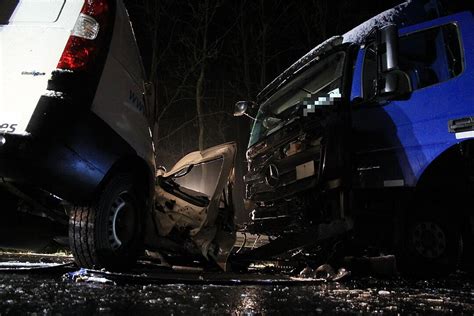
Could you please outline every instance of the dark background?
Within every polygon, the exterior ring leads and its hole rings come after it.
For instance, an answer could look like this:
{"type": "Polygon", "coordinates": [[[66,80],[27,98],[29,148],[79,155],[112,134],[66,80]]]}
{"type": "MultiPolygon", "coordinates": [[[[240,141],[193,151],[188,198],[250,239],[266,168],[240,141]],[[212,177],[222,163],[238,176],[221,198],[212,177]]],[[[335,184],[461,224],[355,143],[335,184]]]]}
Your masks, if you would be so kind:
{"type": "MultiPolygon", "coordinates": [[[[254,100],[258,92],[276,76],[312,48],[330,36],[342,34],[376,14],[403,1],[347,0],[338,1],[322,0],[292,1],[279,0],[125,0],[133,25],[150,81],[155,83],[155,104],[149,108],[150,121],[155,121],[153,132],[157,149],[157,163],[169,168],[185,153],[236,139],[243,152],[246,146],[251,120],[245,117],[237,118],[232,116],[234,102],[241,100],[254,100]]],[[[241,152],[239,161],[245,160],[241,152]]]]}
{"type": "Polygon", "coordinates": [[[234,102],[241,100],[255,100],[257,94],[275,77],[311,49],[329,37],[344,33],[373,16],[404,1],[348,0],[337,1],[325,0],[290,1],[286,0],[125,0],[144,61],[145,68],[150,81],[154,83],[154,101],[147,108],[156,148],[156,165],[162,165],[169,169],[183,156],[192,151],[231,141],[237,141],[238,147],[235,169],[234,203],[237,223],[248,221],[248,212],[243,202],[244,190],[242,179],[246,169],[245,152],[252,120],[245,117],[233,117],[234,102]]]}

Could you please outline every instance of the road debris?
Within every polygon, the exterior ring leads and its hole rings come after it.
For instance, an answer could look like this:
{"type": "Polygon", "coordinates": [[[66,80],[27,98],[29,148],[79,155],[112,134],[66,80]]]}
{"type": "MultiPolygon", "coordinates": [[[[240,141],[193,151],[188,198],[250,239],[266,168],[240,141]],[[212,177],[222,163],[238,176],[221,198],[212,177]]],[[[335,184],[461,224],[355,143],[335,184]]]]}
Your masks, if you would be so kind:
{"type": "Polygon", "coordinates": [[[79,271],[69,272],[63,275],[63,280],[69,280],[78,283],[84,282],[87,283],[94,283],[107,284],[116,285],[116,283],[115,282],[104,277],[95,276],[87,271],[89,270],[81,268],[79,271]]]}
{"type": "Polygon", "coordinates": [[[26,273],[43,272],[64,271],[68,271],[75,268],[74,262],[57,263],[49,262],[40,262],[18,261],[7,261],[5,262],[0,262],[0,273],[26,273]]]}
{"type": "Polygon", "coordinates": [[[324,264],[315,269],[315,270],[308,266],[303,269],[298,276],[292,279],[312,279],[324,282],[327,281],[331,281],[336,282],[343,281],[347,279],[351,276],[351,272],[341,267],[336,272],[332,266],[328,264],[324,264]]]}
{"type": "Polygon", "coordinates": [[[245,274],[219,271],[215,272],[209,271],[188,270],[184,269],[179,271],[143,265],[130,273],[109,272],[104,270],[99,270],[81,269],[77,271],[64,274],[63,280],[69,282],[91,282],[122,285],[131,284],[174,284],[207,285],[236,285],[240,286],[255,285],[298,285],[307,284],[309,285],[318,284],[325,281],[313,278],[296,278],[281,274],[247,273],[245,274]]]}

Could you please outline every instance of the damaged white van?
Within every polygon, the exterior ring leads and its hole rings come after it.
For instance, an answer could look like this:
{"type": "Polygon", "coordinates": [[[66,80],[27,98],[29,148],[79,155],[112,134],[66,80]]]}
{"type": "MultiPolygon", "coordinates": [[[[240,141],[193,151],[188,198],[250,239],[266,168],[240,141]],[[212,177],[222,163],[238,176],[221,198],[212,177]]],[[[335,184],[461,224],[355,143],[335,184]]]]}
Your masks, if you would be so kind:
{"type": "Polygon", "coordinates": [[[129,266],[143,249],[144,225],[153,205],[155,169],[154,149],[145,113],[147,104],[144,81],[145,75],[138,49],[127,12],[121,0],[0,0],[0,248],[27,248],[39,250],[53,239],[70,246],[76,261],[81,266],[117,269],[129,266]]]}

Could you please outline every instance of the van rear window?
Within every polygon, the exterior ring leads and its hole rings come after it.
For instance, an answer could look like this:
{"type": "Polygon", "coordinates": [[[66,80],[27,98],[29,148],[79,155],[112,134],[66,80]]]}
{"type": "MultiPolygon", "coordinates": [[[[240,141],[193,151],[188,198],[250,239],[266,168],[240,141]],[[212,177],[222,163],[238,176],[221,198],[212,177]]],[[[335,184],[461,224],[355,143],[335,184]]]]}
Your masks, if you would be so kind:
{"type": "Polygon", "coordinates": [[[10,19],[10,18],[15,10],[19,2],[19,0],[1,0],[0,3],[0,25],[8,24],[10,19]]]}
{"type": "Polygon", "coordinates": [[[0,0],[0,5],[1,23],[4,24],[40,23],[55,23],[58,19],[67,0],[0,0]]]}

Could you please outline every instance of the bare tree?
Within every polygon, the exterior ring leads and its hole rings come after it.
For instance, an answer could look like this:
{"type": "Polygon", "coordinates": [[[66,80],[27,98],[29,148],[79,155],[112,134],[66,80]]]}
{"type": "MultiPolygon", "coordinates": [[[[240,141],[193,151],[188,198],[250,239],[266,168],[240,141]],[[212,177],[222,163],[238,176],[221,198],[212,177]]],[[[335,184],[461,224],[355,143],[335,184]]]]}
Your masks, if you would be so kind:
{"type": "Polygon", "coordinates": [[[338,19],[329,19],[327,18],[334,15],[334,13],[329,12],[328,0],[312,0],[305,3],[305,5],[296,6],[299,19],[299,24],[306,39],[306,45],[311,48],[324,40],[328,37],[328,20],[332,23],[338,19]]]}
{"type": "MultiPolygon", "coordinates": [[[[205,79],[207,62],[215,53],[215,47],[210,48],[208,41],[209,27],[218,7],[220,6],[220,1],[205,0],[196,4],[195,2],[191,0],[189,4],[192,10],[194,16],[197,21],[199,26],[197,30],[200,34],[196,37],[197,39],[201,38],[201,43],[196,43],[194,47],[194,60],[199,63],[199,74],[196,83],[196,91],[195,95],[196,101],[196,109],[198,117],[198,127],[199,131],[198,144],[199,150],[203,150],[205,146],[204,141],[204,134],[205,130],[203,117],[204,113],[203,104],[205,79]]],[[[218,43],[214,43],[215,46],[218,43]]]]}
{"type": "Polygon", "coordinates": [[[252,98],[267,82],[276,71],[281,71],[280,67],[275,67],[275,61],[289,50],[293,49],[293,45],[275,46],[282,31],[291,27],[291,21],[286,18],[293,5],[281,0],[270,1],[266,0],[233,2],[229,0],[189,0],[185,1],[163,0],[127,0],[128,4],[140,17],[137,22],[145,25],[141,28],[148,35],[138,34],[147,49],[147,70],[150,80],[155,83],[153,91],[155,101],[150,105],[148,113],[159,155],[179,156],[196,147],[202,149],[218,141],[227,141],[234,131],[228,126],[236,126],[230,114],[232,110],[231,104],[241,97],[252,98]],[[222,63],[228,53],[233,54],[226,61],[231,71],[219,72],[216,61],[222,63]],[[217,86],[216,80],[224,80],[221,85],[217,86]],[[221,73],[222,78],[216,79],[216,73],[221,73]],[[272,73],[268,70],[271,64],[272,73]]]}

